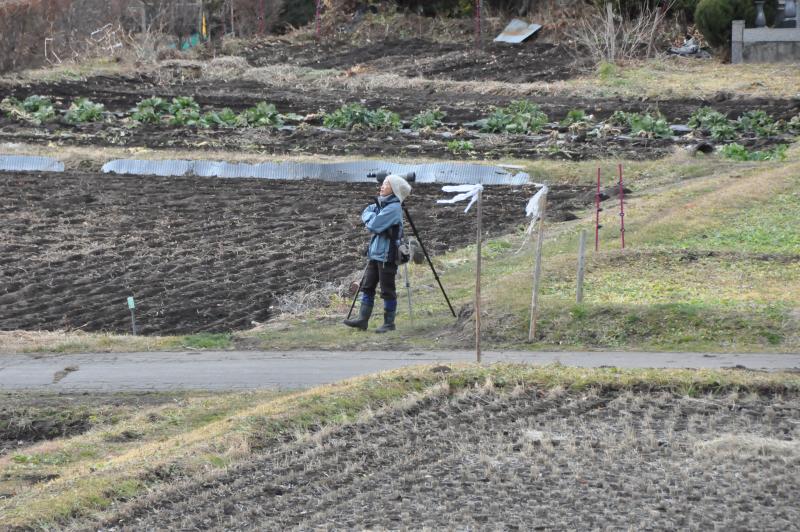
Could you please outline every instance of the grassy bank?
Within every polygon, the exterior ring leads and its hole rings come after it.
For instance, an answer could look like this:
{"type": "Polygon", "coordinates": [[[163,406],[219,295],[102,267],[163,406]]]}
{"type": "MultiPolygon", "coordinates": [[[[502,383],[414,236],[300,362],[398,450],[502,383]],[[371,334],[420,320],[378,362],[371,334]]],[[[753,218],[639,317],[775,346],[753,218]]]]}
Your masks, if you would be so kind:
{"type": "MultiPolygon", "coordinates": [[[[586,230],[593,237],[592,212],[587,211],[575,222],[546,225],[541,293],[541,319],[536,344],[527,344],[533,245],[519,233],[490,241],[484,248],[483,285],[486,342],[496,347],[645,349],[650,350],[793,351],[800,348],[800,204],[797,189],[800,174],[799,149],[794,147],[786,163],[733,163],[714,156],[691,159],[679,154],[668,160],[626,164],[627,185],[634,190],[626,205],[626,249],[621,251],[617,200],[604,202],[599,251],[588,251],[583,304],[575,303],[576,255],[579,231],[586,230]]],[[[437,260],[444,282],[462,317],[454,326],[425,266],[412,266],[416,319],[412,325],[403,313],[399,335],[388,340],[344,330],[336,323],[346,301],[297,320],[279,321],[251,334],[265,346],[386,347],[399,344],[409,347],[468,346],[472,339],[470,309],[474,280],[474,249],[465,249],[437,260]]],[[[589,181],[594,163],[563,164],[558,168],[549,163],[532,163],[534,174],[549,175],[553,181],[589,181]]],[[[606,176],[613,175],[613,165],[600,162],[606,176]]]]}
{"type": "MultiPolygon", "coordinates": [[[[593,251],[593,211],[584,211],[572,222],[546,224],[541,292],[541,320],[535,344],[527,343],[534,240],[524,237],[524,197],[520,197],[520,224],[518,232],[488,241],[483,250],[484,339],[487,347],[534,349],[614,349],[796,352],[800,347],[800,195],[800,147],[792,147],[785,162],[732,162],[717,155],[692,157],[679,153],[661,161],[625,161],[626,185],[633,190],[626,202],[626,250],[620,250],[618,202],[613,198],[603,203],[599,251],[593,251]],[[576,250],[581,229],[589,233],[583,304],[575,303],[576,250]]],[[[0,333],[0,352],[65,352],[251,348],[396,349],[462,348],[473,343],[471,310],[474,281],[474,246],[435,259],[436,267],[460,317],[455,321],[448,311],[427,265],[411,265],[409,269],[413,290],[414,320],[409,320],[403,288],[400,292],[399,332],[383,336],[349,330],[339,324],[349,305],[349,300],[330,293],[330,305],[296,315],[282,316],[251,331],[225,334],[154,338],[74,333],[0,333]]],[[[613,161],[564,163],[549,161],[517,161],[538,180],[589,184],[597,166],[603,168],[604,186],[612,185],[616,169],[613,161]]]]}
{"type": "MultiPolygon", "coordinates": [[[[730,370],[719,371],[582,369],[559,366],[537,367],[515,365],[465,366],[419,367],[370,376],[296,393],[255,392],[214,395],[199,394],[156,398],[150,407],[116,411],[116,418],[105,417],[88,431],[69,437],[52,439],[0,456],[0,523],[9,527],[48,528],[100,517],[118,503],[168,483],[231,466],[258,452],[330,427],[366,419],[382,409],[406,406],[434,394],[452,394],[475,385],[510,391],[521,386],[544,389],[561,388],[579,391],[588,389],[665,391],[693,396],[727,392],[796,394],[800,389],[800,380],[796,374],[772,374],[730,370]]],[[[25,399],[27,405],[37,404],[34,396],[25,399]]]]}
{"type": "MultiPolygon", "coordinates": [[[[296,84],[299,89],[313,86],[329,88],[334,86],[349,90],[374,90],[384,88],[418,88],[525,97],[548,95],[581,97],[682,98],[711,98],[721,93],[732,94],[747,98],[796,98],[800,77],[796,65],[780,65],[760,64],[732,65],[717,60],[699,61],[676,57],[662,58],[639,61],[631,61],[623,65],[602,64],[594,71],[564,81],[520,83],[492,81],[454,81],[407,77],[395,74],[358,73],[351,70],[317,69],[292,65],[274,65],[246,69],[240,74],[243,78],[271,85],[278,79],[281,84],[296,84]]],[[[76,64],[24,71],[0,78],[7,83],[56,82],[66,80],[78,80],[99,76],[129,75],[134,71],[138,74],[146,73],[157,78],[169,79],[168,70],[161,69],[157,61],[145,66],[124,61],[116,62],[102,58],[76,64]]],[[[231,71],[195,60],[195,64],[204,67],[203,74],[204,79],[228,79],[231,71]]]]}

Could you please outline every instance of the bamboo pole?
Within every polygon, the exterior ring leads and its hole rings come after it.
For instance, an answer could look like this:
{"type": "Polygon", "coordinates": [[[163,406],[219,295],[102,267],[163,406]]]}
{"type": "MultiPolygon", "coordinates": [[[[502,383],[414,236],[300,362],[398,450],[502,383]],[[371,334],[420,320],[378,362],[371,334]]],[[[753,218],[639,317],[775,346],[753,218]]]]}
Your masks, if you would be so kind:
{"type": "Polygon", "coordinates": [[[599,166],[597,169],[597,184],[595,198],[595,252],[599,251],[599,239],[600,217],[601,208],[600,207],[600,192],[601,170],[599,166]]]}
{"type": "Polygon", "coordinates": [[[623,168],[622,164],[618,164],[619,176],[619,188],[620,210],[619,217],[620,215],[620,225],[621,247],[624,251],[625,247],[625,234],[624,219],[625,215],[624,208],[624,197],[623,174],[623,168]]]}
{"type": "Polygon", "coordinates": [[[583,300],[583,290],[585,267],[586,230],[582,230],[580,234],[579,244],[578,261],[577,278],[576,301],[579,305],[583,300]]]}
{"type": "Polygon", "coordinates": [[[535,337],[536,329],[536,324],[538,312],[538,298],[541,273],[541,265],[543,238],[543,226],[546,209],[547,200],[546,195],[542,202],[542,209],[540,213],[540,219],[537,238],[535,265],[533,279],[533,284],[530,321],[528,341],[533,342],[535,337]]]}
{"type": "Polygon", "coordinates": [[[477,230],[476,247],[477,251],[476,262],[476,272],[475,307],[476,355],[477,363],[481,363],[481,285],[480,281],[481,273],[481,263],[482,225],[482,191],[479,191],[477,201],[477,230]]]}

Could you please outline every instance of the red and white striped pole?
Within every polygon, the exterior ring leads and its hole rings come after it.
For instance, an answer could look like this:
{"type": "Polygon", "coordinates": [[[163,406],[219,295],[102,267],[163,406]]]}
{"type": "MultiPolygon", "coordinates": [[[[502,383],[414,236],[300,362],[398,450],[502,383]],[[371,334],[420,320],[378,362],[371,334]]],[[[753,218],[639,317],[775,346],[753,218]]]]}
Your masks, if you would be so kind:
{"type": "Polygon", "coordinates": [[[622,164],[618,164],[619,174],[619,187],[620,209],[620,214],[619,212],[621,228],[620,230],[621,240],[621,245],[622,249],[625,249],[625,238],[624,215],[625,217],[624,208],[624,197],[623,174],[623,169],[622,164]]]}
{"type": "Polygon", "coordinates": [[[599,251],[599,239],[600,217],[600,190],[601,170],[598,166],[597,171],[597,182],[595,199],[596,207],[596,216],[595,247],[595,251],[599,251]]]}

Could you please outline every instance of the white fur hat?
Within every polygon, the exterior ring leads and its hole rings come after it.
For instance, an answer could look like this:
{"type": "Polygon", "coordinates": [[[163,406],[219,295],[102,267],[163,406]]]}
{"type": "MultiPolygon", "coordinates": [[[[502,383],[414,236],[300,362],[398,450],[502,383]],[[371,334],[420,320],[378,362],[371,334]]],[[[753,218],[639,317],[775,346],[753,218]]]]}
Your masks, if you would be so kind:
{"type": "Polygon", "coordinates": [[[386,177],[390,184],[392,189],[393,194],[399,198],[402,203],[406,198],[410,195],[412,188],[410,184],[403,178],[398,175],[393,174],[386,177]]]}

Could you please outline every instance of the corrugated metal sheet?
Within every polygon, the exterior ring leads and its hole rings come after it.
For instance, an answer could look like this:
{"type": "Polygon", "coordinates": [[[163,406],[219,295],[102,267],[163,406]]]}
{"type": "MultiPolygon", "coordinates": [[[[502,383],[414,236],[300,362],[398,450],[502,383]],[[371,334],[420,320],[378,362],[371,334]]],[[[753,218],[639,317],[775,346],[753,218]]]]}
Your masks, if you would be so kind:
{"type": "Polygon", "coordinates": [[[172,176],[180,176],[189,175],[193,166],[192,162],[184,160],[113,160],[103,165],[102,170],[105,173],[111,173],[137,175],[172,176]]]}
{"type": "Polygon", "coordinates": [[[63,172],[65,168],[63,163],[55,159],[46,157],[28,156],[0,155],[0,171],[31,171],[54,172],[63,172]]]}
{"type": "Polygon", "coordinates": [[[417,183],[427,183],[503,185],[522,185],[529,182],[529,175],[523,172],[512,173],[503,167],[472,164],[435,163],[412,165],[380,161],[357,161],[345,163],[268,163],[250,164],[219,161],[147,160],[115,160],[103,165],[103,172],[108,173],[139,175],[178,176],[193,175],[204,177],[235,178],[260,178],[278,180],[314,179],[337,182],[372,182],[368,174],[383,171],[402,174],[415,171],[417,183]]]}
{"type": "Polygon", "coordinates": [[[529,24],[519,19],[513,19],[506,27],[503,32],[494,39],[495,42],[504,42],[514,44],[518,44],[523,42],[529,38],[542,28],[542,26],[538,24],[529,24]]]}

